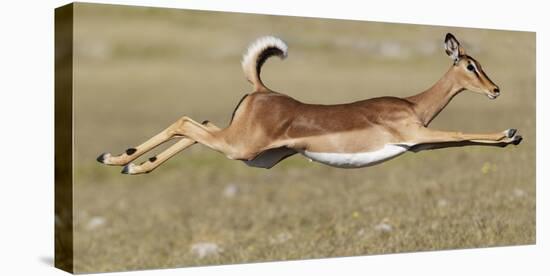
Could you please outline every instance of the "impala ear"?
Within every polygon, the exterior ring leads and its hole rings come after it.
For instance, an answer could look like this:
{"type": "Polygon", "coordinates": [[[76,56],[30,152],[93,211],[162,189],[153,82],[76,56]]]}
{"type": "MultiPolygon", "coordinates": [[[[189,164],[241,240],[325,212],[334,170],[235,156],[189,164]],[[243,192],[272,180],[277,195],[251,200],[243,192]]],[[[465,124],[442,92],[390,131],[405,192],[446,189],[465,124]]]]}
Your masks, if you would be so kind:
{"type": "Polygon", "coordinates": [[[445,40],[444,47],[445,45],[445,50],[448,56],[452,58],[454,62],[454,64],[456,64],[461,56],[465,55],[465,51],[456,38],[451,33],[447,33],[445,40]]]}

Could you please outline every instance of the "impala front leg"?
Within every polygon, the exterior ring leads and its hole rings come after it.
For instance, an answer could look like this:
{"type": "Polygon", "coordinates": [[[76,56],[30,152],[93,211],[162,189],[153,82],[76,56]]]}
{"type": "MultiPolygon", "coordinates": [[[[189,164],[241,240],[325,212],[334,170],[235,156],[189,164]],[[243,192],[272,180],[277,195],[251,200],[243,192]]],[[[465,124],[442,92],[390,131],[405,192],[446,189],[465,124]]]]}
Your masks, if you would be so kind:
{"type": "Polygon", "coordinates": [[[492,146],[504,147],[510,144],[518,145],[523,139],[521,135],[518,135],[516,129],[509,129],[498,133],[480,134],[469,134],[458,132],[450,132],[433,130],[426,128],[421,128],[416,134],[416,138],[413,139],[414,145],[411,149],[413,151],[417,151],[429,149],[434,149],[452,147],[456,147],[473,145],[492,146]]]}

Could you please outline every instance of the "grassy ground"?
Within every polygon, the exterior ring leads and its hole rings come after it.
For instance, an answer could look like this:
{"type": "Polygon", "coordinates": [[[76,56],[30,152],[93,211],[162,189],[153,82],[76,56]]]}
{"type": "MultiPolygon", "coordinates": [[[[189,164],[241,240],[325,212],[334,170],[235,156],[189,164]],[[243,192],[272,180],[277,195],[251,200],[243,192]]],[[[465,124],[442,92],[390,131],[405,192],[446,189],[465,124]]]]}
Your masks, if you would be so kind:
{"type": "Polygon", "coordinates": [[[75,215],[75,271],[85,272],[233,263],[523,244],[535,243],[535,36],[529,33],[263,16],[77,4],[75,16],[75,215]],[[183,115],[202,121],[208,119],[221,126],[226,125],[237,101],[251,90],[240,69],[240,56],[248,44],[258,36],[269,34],[281,36],[290,46],[289,58],[283,62],[269,60],[261,74],[268,86],[305,102],[340,103],[384,95],[406,96],[430,87],[452,64],[442,49],[443,36],[449,31],[454,33],[470,53],[480,61],[491,78],[501,87],[502,95],[495,101],[467,92],[457,97],[432,124],[434,128],[472,132],[484,132],[518,128],[525,139],[519,147],[495,148],[468,147],[406,154],[389,162],[369,168],[350,170],[331,168],[294,156],[270,170],[250,168],[198,145],[176,156],[151,174],[136,176],[121,175],[119,167],[104,167],[94,160],[103,151],[118,152],[142,142],[183,115]]]}

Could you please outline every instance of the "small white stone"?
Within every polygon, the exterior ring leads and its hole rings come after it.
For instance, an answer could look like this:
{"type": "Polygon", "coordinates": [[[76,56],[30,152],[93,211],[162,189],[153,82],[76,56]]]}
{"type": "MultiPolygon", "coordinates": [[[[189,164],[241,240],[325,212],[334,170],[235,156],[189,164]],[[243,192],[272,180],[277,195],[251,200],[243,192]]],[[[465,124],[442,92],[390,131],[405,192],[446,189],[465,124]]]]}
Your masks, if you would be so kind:
{"type": "Polygon", "coordinates": [[[288,240],[292,239],[292,234],[287,232],[282,232],[273,237],[270,237],[269,242],[272,244],[280,244],[288,241],[288,240]]]}
{"type": "Polygon", "coordinates": [[[227,198],[231,198],[235,197],[238,193],[239,192],[239,188],[237,185],[233,184],[230,184],[226,186],[223,192],[223,195],[227,198]]]}
{"type": "Polygon", "coordinates": [[[394,228],[390,225],[386,223],[383,222],[375,226],[375,230],[386,233],[391,232],[393,229],[394,228]]]}
{"type": "Polygon", "coordinates": [[[86,230],[93,230],[98,228],[102,226],[106,223],[106,219],[102,217],[98,216],[95,216],[90,219],[86,225],[86,230]]]}
{"type": "Polygon", "coordinates": [[[440,199],[437,201],[437,205],[440,207],[446,207],[448,205],[448,201],[444,199],[440,199]]]}
{"type": "Polygon", "coordinates": [[[196,243],[191,246],[191,252],[199,258],[203,258],[211,256],[216,256],[223,251],[216,243],[206,242],[202,242],[200,243],[196,243]]]}

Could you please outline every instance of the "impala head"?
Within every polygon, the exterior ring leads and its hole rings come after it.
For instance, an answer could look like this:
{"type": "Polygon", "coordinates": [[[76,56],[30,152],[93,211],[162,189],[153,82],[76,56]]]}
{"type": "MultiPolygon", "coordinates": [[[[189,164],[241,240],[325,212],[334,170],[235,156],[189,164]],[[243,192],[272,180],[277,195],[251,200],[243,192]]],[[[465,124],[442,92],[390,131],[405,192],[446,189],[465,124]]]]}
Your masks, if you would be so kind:
{"type": "Polygon", "coordinates": [[[484,94],[491,99],[495,99],[501,94],[498,86],[490,80],[483,70],[479,62],[467,54],[456,38],[452,34],[448,33],[445,38],[445,50],[448,56],[453,59],[454,65],[451,70],[455,78],[463,88],[474,92],[484,94]]]}

